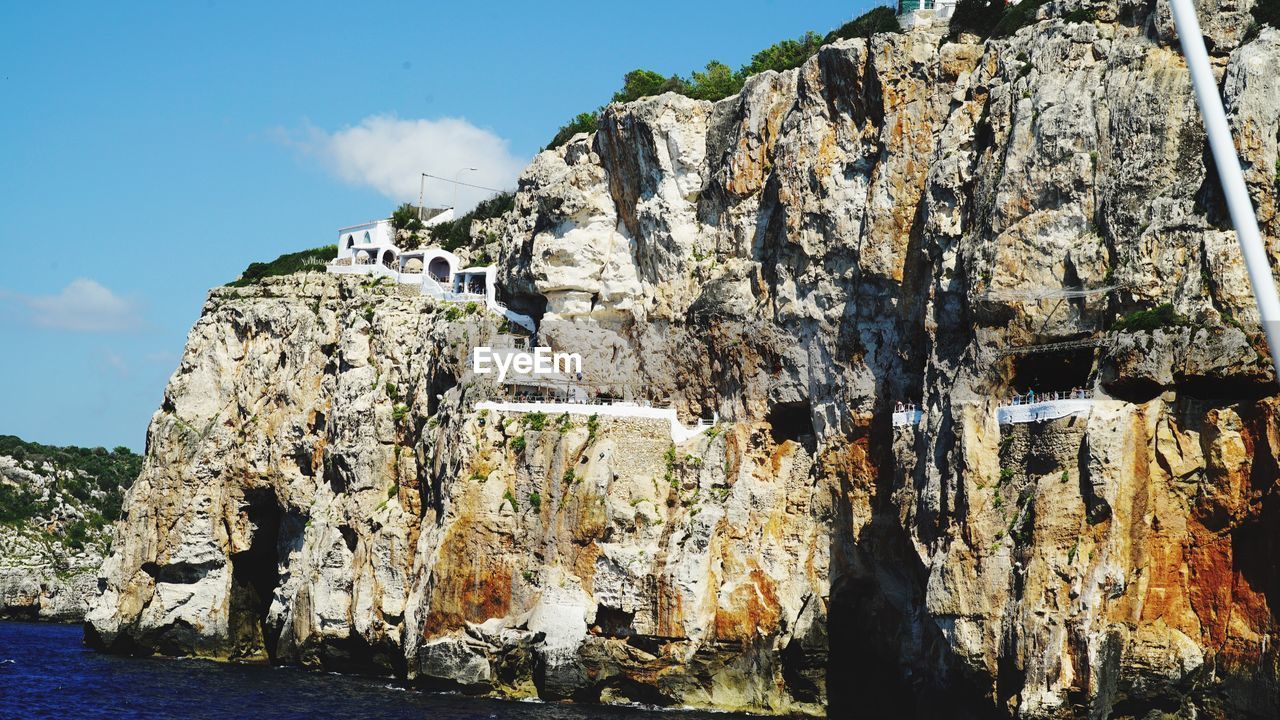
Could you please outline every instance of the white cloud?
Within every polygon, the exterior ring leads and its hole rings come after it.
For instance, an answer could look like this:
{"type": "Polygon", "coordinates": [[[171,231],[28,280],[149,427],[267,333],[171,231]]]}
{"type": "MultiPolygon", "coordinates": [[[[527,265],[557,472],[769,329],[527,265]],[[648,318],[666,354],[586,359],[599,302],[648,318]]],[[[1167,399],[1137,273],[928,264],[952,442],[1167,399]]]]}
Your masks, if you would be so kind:
{"type": "Polygon", "coordinates": [[[33,324],[42,327],[80,332],[116,332],[136,330],[143,326],[141,307],[137,302],[120,296],[92,279],[79,278],[72,281],[57,294],[37,296],[11,295],[26,309],[25,318],[33,324]]]}
{"type": "MultiPolygon", "coordinates": [[[[511,189],[527,161],[510,153],[508,140],[459,118],[423,119],[400,119],[391,114],[365,117],[358,125],[330,133],[316,128],[309,128],[304,139],[290,143],[320,158],[334,174],[348,183],[370,187],[396,202],[418,202],[421,172],[496,189],[511,189]],[[464,167],[477,169],[459,173],[464,167]]],[[[425,191],[426,205],[445,208],[454,204],[455,190],[453,183],[428,178],[425,191]]],[[[456,198],[458,207],[464,212],[493,192],[458,186],[456,198]]]]}

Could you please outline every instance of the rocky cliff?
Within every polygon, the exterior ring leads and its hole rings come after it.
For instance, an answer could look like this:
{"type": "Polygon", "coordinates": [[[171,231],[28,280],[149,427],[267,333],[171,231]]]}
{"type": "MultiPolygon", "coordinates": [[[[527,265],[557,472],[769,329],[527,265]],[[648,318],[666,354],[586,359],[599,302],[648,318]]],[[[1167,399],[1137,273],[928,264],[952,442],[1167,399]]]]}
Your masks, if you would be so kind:
{"type": "MultiPolygon", "coordinates": [[[[713,104],[668,94],[606,109],[597,132],[538,155],[526,170],[499,246],[504,302],[540,318],[540,339],[583,354],[594,383],[670,398],[685,419],[718,413],[719,426],[678,447],[662,425],[641,420],[486,413],[473,408],[497,390],[465,367],[466,352],[499,332],[493,317],[371,282],[313,274],[212,291],[149,431],[147,465],[128,497],[86,630],[90,643],[114,651],[194,655],[403,676],[421,685],[509,695],[740,709],[766,713],[1052,717],[1272,717],[1280,711],[1275,633],[1280,584],[1275,553],[1280,402],[1166,6],[1141,2],[1067,2],[1041,6],[1039,21],[998,42],[951,41],[928,31],[830,44],[798,70],[754,76],[739,95],[713,104]],[[1025,389],[1095,390],[1089,414],[1028,425],[997,425],[995,407],[1025,389]],[[926,411],[919,427],[889,424],[896,401],[916,402],[926,411]]],[[[1248,4],[1205,4],[1206,27],[1260,218],[1275,252],[1280,30],[1249,31],[1248,4]]]]}
{"type": "Polygon", "coordinates": [[[112,451],[101,448],[54,447],[25,442],[13,436],[0,436],[0,618],[34,619],[61,622],[79,622],[84,618],[100,567],[110,546],[110,522],[118,515],[122,493],[136,475],[142,459],[123,446],[112,451]]]}

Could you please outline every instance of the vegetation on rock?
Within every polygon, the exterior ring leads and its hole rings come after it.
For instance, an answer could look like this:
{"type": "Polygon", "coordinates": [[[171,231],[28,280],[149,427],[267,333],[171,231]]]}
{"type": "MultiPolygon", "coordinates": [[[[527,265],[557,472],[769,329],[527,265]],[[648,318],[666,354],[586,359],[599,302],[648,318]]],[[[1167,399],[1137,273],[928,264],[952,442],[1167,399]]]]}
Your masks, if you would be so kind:
{"type": "Polygon", "coordinates": [[[887,6],[880,6],[873,9],[828,34],[823,42],[830,43],[840,39],[867,38],[880,33],[900,33],[902,30],[894,8],[887,6]]]}
{"type": "Polygon", "coordinates": [[[471,245],[470,227],[473,221],[500,217],[514,208],[514,193],[504,192],[493,196],[477,204],[475,208],[458,218],[428,228],[428,232],[433,242],[447,250],[454,251],[462,247],[471,245]]]}
{"type": "Polygon", "coordinates": [[[1170,327],[1180,325],[1186,321],[1176,312],[1171,304],[1165,303],[1151,309],[1136,311],[1125,316],[1116,322],[1114,329],[1118,331],[1147,331],[1165,327],[1170,327]]]}
{"type": "Polygon", "coordinates": [[[328,245],[320,247],[282,255],[268,263],[252,262],[237,280],[228,284],[233,287],[242,287],[254,284],[265,278],[310,271],[323,271],[325,264],[337,254],[337,245],[328,245]]]}
{"type": "Polygon", "coordinates": [[[142,457],[125,447],[117,447],[110,451],[101,447],[93,448],[48,446],[23,440],[12,435],[0,435],[0,456],[12,457],[24,469],[41,474],[56,475],[56,491],[44,501],[31,496],[30,489],[17,483],[0,480],[0,521],[10,522],[28,519],[37,515],[56,499],[53,495],[68,495],[87,505],[96,512],[95,525],[99,527],[119,517],[123,494],[141,471],[142,457]]]}
{"type": "Polygon", "coordinates": [[[394,228],[399,231],[406,231],[411,233],[415,233],[423,229],[424,226],[419,217],[419,208],[409,203],[402,203],[392,214],[391,219],[391,223],[394,228]]]}
{"type": "MultiPolygon", "coordinates": [[[[636,69],[624,75],[622,88],[612,95],[612,102],[628,102],[672,91],[696,99],[716,101],[738,94],[750,76],[771,70],[780,72],[798,67],[815,54],[823,44],[849,38],[867,38],[876,33],[902,31],[893,8],[882,5],[822,37],[812,30],[795,39],[785,39],[754,54],[749,62],[735,71],[724,63],[713,59],[700,70],[693,71],[687,78],[676,75],[666,76],[652,70],[636,69]]],[[[551,149],[561,146],[578,133],[590,133],[597,129],[599,115],[603,107],[592,112],[582,113],[559,129],[545,149],[551,149]]]]}

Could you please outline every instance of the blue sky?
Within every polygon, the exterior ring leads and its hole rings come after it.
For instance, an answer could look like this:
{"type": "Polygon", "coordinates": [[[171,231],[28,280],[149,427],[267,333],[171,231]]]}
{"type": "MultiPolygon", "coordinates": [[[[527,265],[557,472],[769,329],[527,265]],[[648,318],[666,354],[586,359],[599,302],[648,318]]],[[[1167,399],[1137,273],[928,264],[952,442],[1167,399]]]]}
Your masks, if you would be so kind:
{"type": "MultiPolygon", "coordinates": [[[[484,166],[463,178],[504,187],[566,119],[607,101],[626,71],[638,67],[685,75],[714,57],[736,68],[756,50],[811,29],[824,33],[873,6],[872,2],[777,2],[515,3],[206,2],[4,3],[0,8],[0,213],[8,253],[0,265],[0,376],[4,385],[0,431],[44,443],[143,447],[146,429],[209,287],[232,281],[249,262],[332,242],[338,227],[386,215],[398,200],[417,195],[417,168],[449,176],[464,165],[484,166]]],[[[453,191],[438,183],[428,200],[451,205],[453,191]]],[[[479,199],[463,194],[459,206],[479,199]]]]}

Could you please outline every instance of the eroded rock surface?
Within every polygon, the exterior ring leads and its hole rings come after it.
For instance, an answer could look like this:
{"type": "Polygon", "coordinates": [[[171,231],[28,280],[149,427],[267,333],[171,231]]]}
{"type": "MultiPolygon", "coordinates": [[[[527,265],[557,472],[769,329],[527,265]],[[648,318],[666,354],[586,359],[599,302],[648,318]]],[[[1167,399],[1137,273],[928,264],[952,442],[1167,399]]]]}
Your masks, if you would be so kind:
{"type": "MultiPolygon", "coordinates": [[[[593,380],[670,399],[685,419],[719,413],[718,429],[675,448],[664,426],[643,421],[475,413],[494,388],[465,372],[465,352],[497,330],[492,318],[347,278],[306,275],[212,293],[149,432],[147,469],[132,490],[89,622],[89,639],[107,649],[263,660],[405,676],[425,685],[518,696],[647,702],[775,713],[1052,717],[1270,717],[1278,714],[1276,504],[1280,441],[1275,385],[1183,65],[1164,5],[1060,2],[1040,8],[1040,22],[984,46],[922,32],[831,44],[798,70],[755,76],[740,95],[714,104],[668,94],[606,109],[598,132],[537,156],[526,170],[499,249],[505,302],[540,317],[543,340],[584,353],[593,380]],[[1034,425],[997,426],[994,407],[1028,384],[1047,390],[1097,389],[1091,414],[1034,425]],[[888,413],[902,399],[926,411],[920,427],[891,427],[888,413]],[[1101,343],[1033,354],[1015,349],[1079,339],[1101,343]],[[1133,319],[1167,303],[1160,328],[1133,319]],[[1060,16],[1084,8],[1096,22],[1068,22],[1060,16]]],[[[1237,32],[1245,8],[1229,8],[1206,24],[1266,234],[1275,241],[1280,31],[1237,32]]]]}

